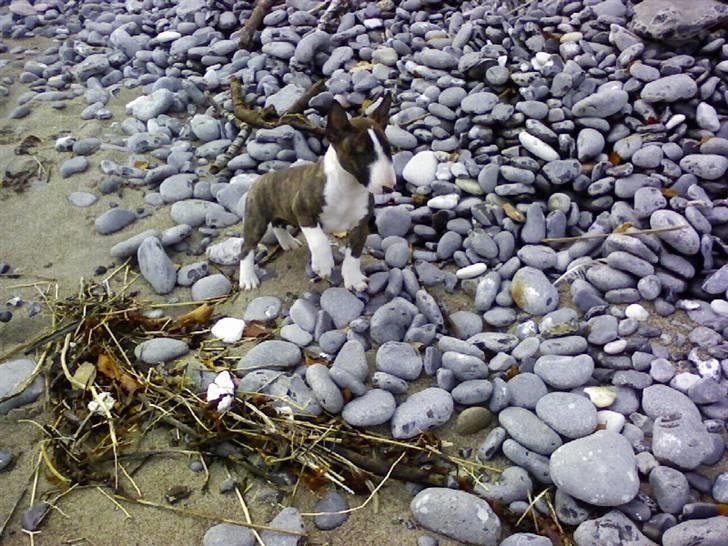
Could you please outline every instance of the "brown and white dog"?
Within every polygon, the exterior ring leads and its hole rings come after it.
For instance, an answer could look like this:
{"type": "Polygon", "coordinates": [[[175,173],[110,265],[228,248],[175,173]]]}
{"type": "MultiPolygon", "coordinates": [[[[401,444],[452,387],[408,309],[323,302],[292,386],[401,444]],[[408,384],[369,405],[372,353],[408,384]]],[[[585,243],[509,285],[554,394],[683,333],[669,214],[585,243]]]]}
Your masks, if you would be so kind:
{"type": "Polygon", "coordinates": [[[287,250],[302,244],[286,230],[286,226],[299,226],[309,247],[313,271],[323,280],[332,274],[334,261],[327,234],[344,232],[348,233],[342,273],[345,288],[360,291],[367,289],[367,280],[361,271],[360,260],[374,208],[373,195],[394,187],[396,181],[389,144],[384,132],[388,121],[391,98],[387,94],[370,117],[357,117],[349,120],[344,109],[335,100],[328,114],[326,136],[331,144],[323,158],[314,163],[266,173],[257,180],[248,193],[245,209],[239,283],[241,288],[248,290],[259,287],[259,280],[255,272],[254,261],[255,250],[270,224],[281,248],[287,250]]]}

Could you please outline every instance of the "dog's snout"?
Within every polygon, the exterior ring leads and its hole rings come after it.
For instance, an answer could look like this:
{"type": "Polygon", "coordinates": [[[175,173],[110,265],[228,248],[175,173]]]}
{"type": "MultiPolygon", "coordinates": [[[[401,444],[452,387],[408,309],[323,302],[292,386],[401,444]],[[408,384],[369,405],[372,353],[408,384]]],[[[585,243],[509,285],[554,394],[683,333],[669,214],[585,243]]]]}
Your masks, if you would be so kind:
{"type": "Polygon", "coordinates": [[[393,193],[394,189],[393,187],[385,186],[383,188],[383,193],[393,193]]]}

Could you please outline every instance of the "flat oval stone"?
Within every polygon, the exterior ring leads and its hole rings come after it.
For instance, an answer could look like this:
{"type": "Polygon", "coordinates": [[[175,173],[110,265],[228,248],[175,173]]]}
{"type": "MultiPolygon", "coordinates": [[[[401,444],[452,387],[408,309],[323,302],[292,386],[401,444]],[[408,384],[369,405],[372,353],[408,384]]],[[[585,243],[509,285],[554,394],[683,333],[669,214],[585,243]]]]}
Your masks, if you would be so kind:
{"type": "Polygon", "coordinates": [[[497,546],[501,533],[501,526],[499,518],[492,510],[486,501],[470,493],[446,488],[427,488],[417,494],[410,504],[410,508],[417,522],[424,527],[458,541],[470,544],[477,544],[483,546],[497,546]]]}
{"type": "Polygon", "coordinates": [[[445,390],[438,388],[427,388],[411,396],[397,408],[392,419],[392,434],[394,438],[401,439],[411,438],[423,432],[430,430],[447,422],[451,417],[454,405],[451,395],[445,390]]]}
{"type": "Polygon", "coordinates": [[[511,437],[525,447],[542,455],[549,455],[562,445],[561,439],[551,428],[533,413],[526,409],[518,407],[510,407],[501,411],[498,416],[500,424],[504,427],[511,437]]]}
{"type": "Polygon", "coordinates": [[[390,392],[380,389],[372,389],[362,396],[354,399],[345,406],[342,412],[342,417],[348,424],[358,427],[366,427],[380,425],[386,423],[391,418],[395,411],[396,405],[394,397],[390,392]]]}
{"type": "Polygon", "coordinates": [[[549,466],[551,477],[556,485],[575,498],[596,506],[616,506],[625,504],[635,497],[639,489],[640,482],[637,471],[637,464],[632,447],[625,437],[617,433],[609,431],[598,431],[592,435],[564,444],[551,455],[549,466]]]}

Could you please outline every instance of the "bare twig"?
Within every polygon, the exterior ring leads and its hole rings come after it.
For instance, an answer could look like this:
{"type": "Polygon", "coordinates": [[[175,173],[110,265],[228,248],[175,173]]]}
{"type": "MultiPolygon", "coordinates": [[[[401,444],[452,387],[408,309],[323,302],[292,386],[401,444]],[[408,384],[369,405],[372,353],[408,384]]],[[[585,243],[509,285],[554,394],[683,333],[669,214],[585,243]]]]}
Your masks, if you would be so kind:
{"type": "Polygon", "coordinates": [[[240,32],[239,47],[242,49],[250,50],[253,40],[256,31],[261,24],[266,14],[268,13],[275,2],[275,0],[257,0],[254,8],[249,19],[246,22],[240,32]]]}
{"type": "MultiPolygon", "coordinates": [[[[605,238],[609,237],[613,233],[607,233],[587,234],[579,236],[555,238],[550,238],[542,239],[540,243],[557,243],[572,242],[586,240],[605,238]]],[[[687,228],[689,226],[683,225],[660,228],[647,229],[628,232],[621,232],[620,235],[623,235],[635,237],[646,235],[657,234],[679,230],[687,228]]]]}

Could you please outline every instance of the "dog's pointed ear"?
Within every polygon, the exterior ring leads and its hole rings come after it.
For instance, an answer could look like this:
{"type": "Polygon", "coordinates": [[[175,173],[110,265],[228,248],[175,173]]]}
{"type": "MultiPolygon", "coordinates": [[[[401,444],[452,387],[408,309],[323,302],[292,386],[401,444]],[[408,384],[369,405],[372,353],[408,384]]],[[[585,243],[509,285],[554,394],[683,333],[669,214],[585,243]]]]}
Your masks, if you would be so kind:
{"type": "Polygon", "coordinates": [[[390,93],[386,93],[383,97],[380,103],[374,111],[372,112],[371,117],[381,128],[383,130],[386,128],[389,122],[389,111],[391,107],[392,99],[390,93]]]}
{"type": "Polygon", "coordinates": [[[334,100],[328,114],[326,132],[327,139],[331,142],[337,142],[343,139],[346,134],[350,131],[351,125],[345,110],[338,101],[334,100]]]}

